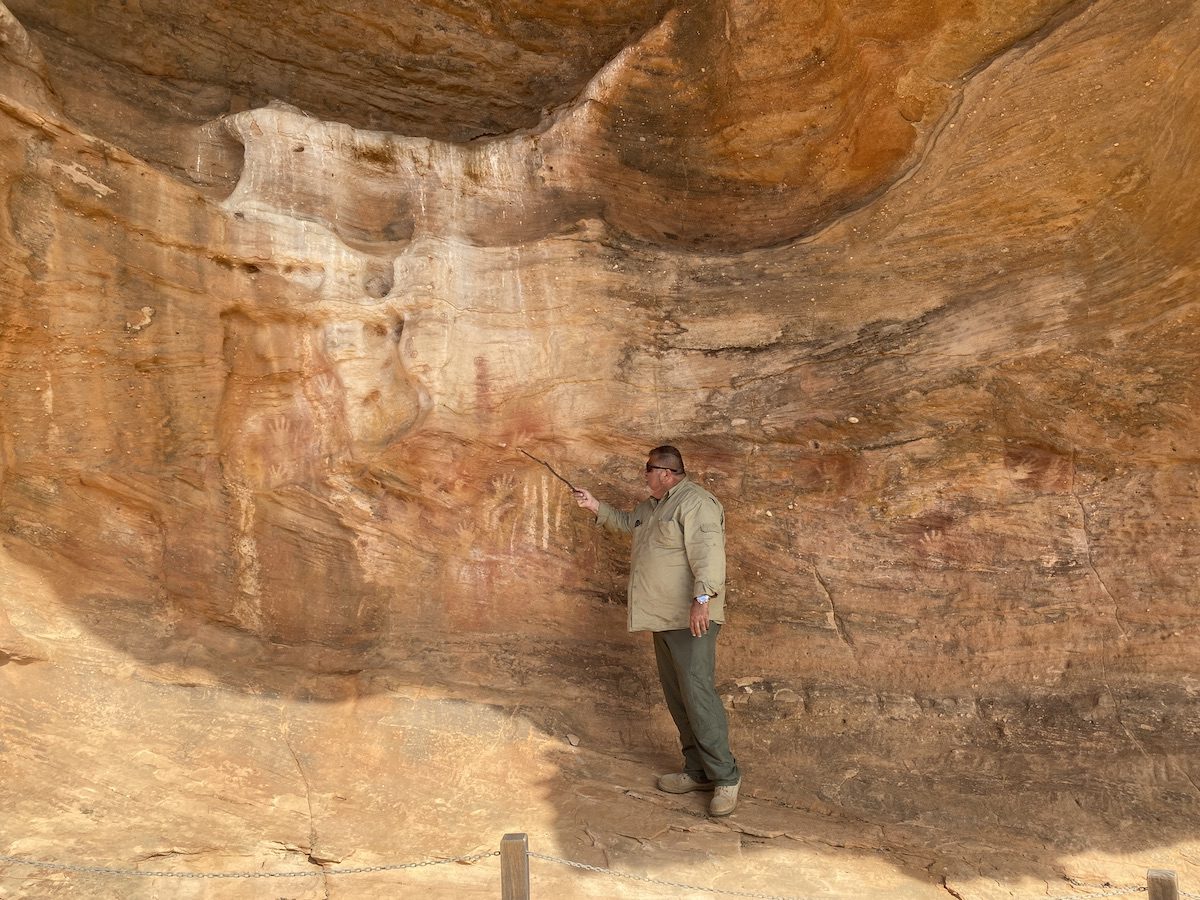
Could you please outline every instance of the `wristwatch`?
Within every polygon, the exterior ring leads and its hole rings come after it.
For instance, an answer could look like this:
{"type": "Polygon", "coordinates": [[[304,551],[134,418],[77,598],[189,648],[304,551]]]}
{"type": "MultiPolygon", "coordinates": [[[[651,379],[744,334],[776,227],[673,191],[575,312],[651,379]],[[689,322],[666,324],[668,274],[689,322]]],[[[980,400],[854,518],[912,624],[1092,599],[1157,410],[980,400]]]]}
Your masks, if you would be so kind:
{"type": "Polygon", "coordinates": [[[709,595],[705,594],[701,594],[694,598],[696,602],[702,605],[707,604],[710,599],[709,595]]]}

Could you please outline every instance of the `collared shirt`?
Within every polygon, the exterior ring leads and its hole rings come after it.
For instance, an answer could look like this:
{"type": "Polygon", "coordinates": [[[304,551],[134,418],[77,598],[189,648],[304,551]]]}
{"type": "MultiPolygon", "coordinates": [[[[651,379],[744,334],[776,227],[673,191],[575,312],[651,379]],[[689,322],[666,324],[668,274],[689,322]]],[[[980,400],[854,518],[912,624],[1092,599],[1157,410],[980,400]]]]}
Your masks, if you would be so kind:
{"type": "Polygon", "coordinates": [[[629,512],[619,511],[601,501],[596,523],[610,530],[633,533],[632,552],[628,594],[628,627],[630,631],[662,631],[688,628],[693,597],[708,594],[710,621],[724,623],[725,581],[724,511],[719,501],[701,486],[686,477],[668,491],[660,501],[650,496],[629,512]]]}

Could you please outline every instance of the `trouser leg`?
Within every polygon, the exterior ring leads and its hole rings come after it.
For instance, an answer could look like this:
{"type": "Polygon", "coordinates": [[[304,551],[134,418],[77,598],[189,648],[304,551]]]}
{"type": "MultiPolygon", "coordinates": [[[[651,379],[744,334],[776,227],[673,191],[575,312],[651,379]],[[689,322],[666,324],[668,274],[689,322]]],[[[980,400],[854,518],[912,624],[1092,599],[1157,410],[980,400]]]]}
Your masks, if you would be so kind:
{"type": "Polygon", "coordinates": [[[669,632],[657,632],[652,634],[660,682],[668,710],[677,728],[684,758],[684,771],[697,779],[706,780],[708,776],[697,747],[695,737],[692,731],[683,697],[683,691],[674,659],[665,637],[669,632]]]}
{"type": "Polygon", "coordinates": [[[687,629],[654,633],[654,643],[660,679],[668,709],[677,727],[684,756],[684,770],[695,777],[704,777],[719,785],[736,783],[741,776],[729,746],[727,716],[715,687],[716,641],[721,625],[713,623],[703,637],[693,637],[687,629]]]}

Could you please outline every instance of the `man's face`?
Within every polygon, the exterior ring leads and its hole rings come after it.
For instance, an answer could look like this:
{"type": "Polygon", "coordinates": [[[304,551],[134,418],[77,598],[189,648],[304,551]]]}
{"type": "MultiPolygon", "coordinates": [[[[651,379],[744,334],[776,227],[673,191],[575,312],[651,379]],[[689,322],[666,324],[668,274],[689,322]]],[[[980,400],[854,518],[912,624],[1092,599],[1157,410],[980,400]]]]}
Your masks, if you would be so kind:
{"type": "Polygon", "coordinates": [[[656,499],[661,499],[665,494],[676,482],[676,476],[669,466],[663,465],[661,461],[652,458],[647,461],[645,468],[645,480],[652,496],[656,499]]]}

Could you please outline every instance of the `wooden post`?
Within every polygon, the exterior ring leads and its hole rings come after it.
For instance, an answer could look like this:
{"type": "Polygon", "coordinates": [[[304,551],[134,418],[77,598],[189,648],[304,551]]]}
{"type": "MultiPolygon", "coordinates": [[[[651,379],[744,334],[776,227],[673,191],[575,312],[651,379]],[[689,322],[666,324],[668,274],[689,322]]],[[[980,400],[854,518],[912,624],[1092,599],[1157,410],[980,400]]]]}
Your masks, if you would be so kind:
{"type": "Polygon", "coordinates": [[[523,833],[510,833],[503,836],[500,847],[500,855],[502,900],[530,900],[530,882],[527,835],[523,833]]]}
{"type": "Polygon", "coordinates": [[[1179,896],[1175,872],[1161,869],[1150,869],[1147,873],[1147,884],[1149,900],[1178,900],[1179,896]]]}

